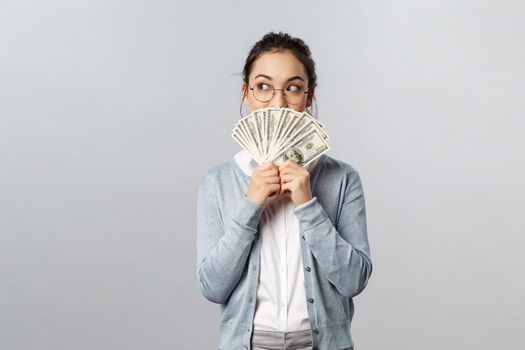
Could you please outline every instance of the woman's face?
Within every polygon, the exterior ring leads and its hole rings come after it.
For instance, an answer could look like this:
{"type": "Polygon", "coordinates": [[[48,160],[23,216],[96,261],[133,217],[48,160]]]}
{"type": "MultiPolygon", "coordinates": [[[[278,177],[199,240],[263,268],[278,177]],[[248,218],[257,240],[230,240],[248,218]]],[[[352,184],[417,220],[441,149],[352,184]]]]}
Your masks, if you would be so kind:
{"type": "MultiPolygon", "coordinates": [[[[262,55],[253,63],[252,70],[249,77],[249,85],[254,88],[259,84],[264,84],[271,85],[276,89],[291,90],[297,90],[297,87],[301,87],[304,91],[308,90],[308,78],[303,64],[289,51],[276,52],[266,53],[262,55]]],[[[275,106],[294,109],[301,112],[311,105],[313,93],[313,88],[299,100],[301,101],[294,103],[288,101],[281,90],[276,90],[272,98],[266,102],[261,102],[255,98],[253,92],[246,83],[242,83],[243,103],[247,105],[251,112],[261,108],[273,107],[275,106]]],[[[267,85],[261,85],[266,89],[267,85]]]]}

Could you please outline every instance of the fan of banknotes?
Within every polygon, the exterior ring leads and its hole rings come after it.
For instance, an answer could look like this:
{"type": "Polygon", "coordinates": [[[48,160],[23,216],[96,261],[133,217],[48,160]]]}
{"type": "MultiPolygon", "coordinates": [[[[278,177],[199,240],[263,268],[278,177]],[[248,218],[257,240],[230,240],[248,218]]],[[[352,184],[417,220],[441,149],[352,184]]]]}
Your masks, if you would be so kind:
{"type": "Polygon", "coordinates": [[[272,107],[260,109],[239,120],[232,131],[232,137],[240,146],[248,151],[259,165],[269,160],[278,166],[290,159],[305,167],[331,149],[326,142],[329,138],[324,130],[325,126],[307,112],[300,112],[287,108],[272,107]]]}

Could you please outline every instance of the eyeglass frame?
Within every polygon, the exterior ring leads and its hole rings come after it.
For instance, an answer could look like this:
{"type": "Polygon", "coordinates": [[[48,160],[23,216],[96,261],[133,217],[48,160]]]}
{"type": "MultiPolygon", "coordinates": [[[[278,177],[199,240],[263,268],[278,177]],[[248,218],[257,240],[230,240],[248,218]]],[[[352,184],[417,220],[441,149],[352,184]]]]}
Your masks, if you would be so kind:
{"type": "MultiPolygon", "coordinates": [[[[273,85],[265,83],[263,84],[265,84],[272,87],[273,91],[272,95],[268,100],[264,101],[259,100],[256,96],[255,98],[254,87],[256,86],[252,87],[248,85],[249,89],[251,90],[253,95],[256,100],[262,103],[264,103],[268,102],[275,96],[276,90],[278,90],[282,91],[284,97],[288,103],[290,103],[287,98],[287,96],[285,90],[286,89],[277,89],[273,87],[273,85]]],[[[308,88],[308,90],[304,91],[304,94],[307,94],[310,90],[312,88],[308,88]]]]}

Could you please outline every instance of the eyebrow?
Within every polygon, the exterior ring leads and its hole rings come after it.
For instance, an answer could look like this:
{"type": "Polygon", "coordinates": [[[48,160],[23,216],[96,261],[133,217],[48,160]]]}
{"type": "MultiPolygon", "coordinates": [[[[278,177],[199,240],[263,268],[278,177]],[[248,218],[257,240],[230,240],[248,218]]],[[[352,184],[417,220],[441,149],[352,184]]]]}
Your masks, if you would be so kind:
{"type": "MultiPolygon", "coordinates": [[[[292,77],[287,79],[286,82],[287,82],[298,79],[304,82],[304,79],[300,76],[294,76],[292,77]]],[[[263,74],[259,74],[253,78],[255,79],[259,77],[263,77],[269,80],[273,80],[272,79],[270,76],[263,74]]]]}

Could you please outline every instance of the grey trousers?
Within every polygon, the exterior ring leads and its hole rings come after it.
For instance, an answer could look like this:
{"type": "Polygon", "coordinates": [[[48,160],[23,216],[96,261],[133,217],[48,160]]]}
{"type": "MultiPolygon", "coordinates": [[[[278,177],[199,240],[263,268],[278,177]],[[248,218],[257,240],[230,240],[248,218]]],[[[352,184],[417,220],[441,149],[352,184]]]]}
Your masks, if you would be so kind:
{"type": "MultiPolygon", "coordinates": [[[[285,332],[269,331],[253,330],[251,341],[251,350],[312,350],[312,337],[310,329],[306,330],[293,332],[285,332]]],[[[346,350],[354,350],[354,347],[343,349],[346,350]]]]}

